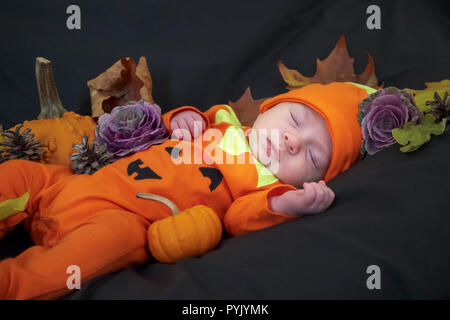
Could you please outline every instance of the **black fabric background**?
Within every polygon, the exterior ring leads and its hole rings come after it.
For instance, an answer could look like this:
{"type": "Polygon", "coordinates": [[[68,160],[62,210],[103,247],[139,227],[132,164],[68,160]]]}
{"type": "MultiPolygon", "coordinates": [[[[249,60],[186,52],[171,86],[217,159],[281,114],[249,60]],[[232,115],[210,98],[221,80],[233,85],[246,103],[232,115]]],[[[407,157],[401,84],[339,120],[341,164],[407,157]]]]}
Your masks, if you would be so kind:
{"type": "MultiPolygon", "coordinates": [[[[367,63],[366,51],[374,57],[377,77],[384,85],[419,89],[424,87],[423,83],[450,78],[450,10],[445,1],[217,1],[17,1],[3,3],[1,12],[0,91],[2,95],[0,122],[6,127],[37,117],[39,109],[34,66],[37,55],[52,59],[55,78],[61,99],[66,108],[82,114],[90,114],[89,90],[85,82],[100,74],[120,58],[146,56],[153,81],[153,97],[164,111],[183,105],[193,105],[204,110],[215,104],[237,100],[249,86],[255,99],[285,93],[285,86],[277,67],[278,60],[308,76],[314,75],[316,58],[324,59],[332,51],[340,34],[345,34],[350,55],[355,58],[355,71],[361,74],[367,63]],[[368,30],[366,8],[372,4],[381,6],[382,30],[368,30]],[[77,3],[81,9],[81,30],[68,30],[66,8],[77,3]]],[[[220,247],[200,258],[185,259],[172,266],[154,262],[95,279],[67,299],[365,299],[450,298],[450,212],[448,200],[450,193],[446,185],[450,178],[450,137],[447,132],[412,154],[402,154],[396,145],[364,160],[329,183],[336,194],[336,202],[324,213],[222,241],[220,247]],[[373,263],[381,268],[381,290],[368,290],[366,268],[373,263]]],[[[31,244],[24,231],[19,227],[0,242],[0,258],[14,256],[31,244]]]]}

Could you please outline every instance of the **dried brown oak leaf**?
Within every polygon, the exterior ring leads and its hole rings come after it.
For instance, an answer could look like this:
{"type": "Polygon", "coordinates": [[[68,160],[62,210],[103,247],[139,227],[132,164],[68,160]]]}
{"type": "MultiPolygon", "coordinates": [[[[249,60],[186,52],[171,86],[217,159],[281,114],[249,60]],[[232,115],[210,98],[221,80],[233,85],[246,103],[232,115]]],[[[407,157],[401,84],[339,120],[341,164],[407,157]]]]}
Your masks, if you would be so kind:
{"type": "Polygon", "coordinates": [[[140,57],[139,61],[137,65],[133,58],[126,57],[119,60],[104,72],[97,77],[88,81],[87,84],[90,90],[92,110],[92,117],[96,120],[104,113],[110,113],[114,107],[125,104],[129,101],[137,101],[144,99],[150,103],[154,103],[152,96],[152,80],[145,57],[140,57]]]}
{"type": "Polygon", "coordinates": [[[369,61],[364,72],[358,75],[355,74],[353,66],[354,58],[351,58],[348,52],[345,36],[341,35],[335,47],[328,57],[323,60],[317,59],[317,66],[315,75],[312,77],[306,77],[299,73],[297,70],[289,69],[280,61],[278,63],[279,70],[285,82],[289,85],[286,89],[291,90],[302,87],[308,84],[315,83],[319,83],[326,84],[332,82],[344,82],[348,81],[366,85],[373,88],[378,89],[383,87],[383,84],[378,87],[378,80],[374,72],[375,68],[374,61],[370,54],[367,52],[369,61]]]}
{"type": "Polygon", "coordinates": [[[235,102],[229,101],[228,103],[232,108],[235,112],[242,125],[247,126],[252,126],[257,117],[259,113],[259,107],[263,101],[264,101],[268,98],[264,98],[256,100],[253,99],[250,88],[248,87],[243,95],[235,102]]]}

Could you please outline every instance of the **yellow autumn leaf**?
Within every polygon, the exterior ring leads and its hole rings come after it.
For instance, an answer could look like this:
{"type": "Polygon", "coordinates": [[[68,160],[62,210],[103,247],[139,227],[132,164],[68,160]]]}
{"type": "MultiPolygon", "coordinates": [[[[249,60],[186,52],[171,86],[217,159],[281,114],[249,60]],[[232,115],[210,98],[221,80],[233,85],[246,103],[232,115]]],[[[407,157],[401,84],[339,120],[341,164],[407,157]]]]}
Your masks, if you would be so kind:
{"type": "Polygon", "coordinates": [[[446,91],[450,93],[450,79],[446,79],[436,82],[425,82],[426,88],[421,90],[417,90],[406,88],[408,90],[414,93],[414,99],[416,104],[422,112],[430,108],[430,106],[426,106],[426,101],[434,101],[434,93],[436,92],[439,96],[443,97],[446,91]]]}

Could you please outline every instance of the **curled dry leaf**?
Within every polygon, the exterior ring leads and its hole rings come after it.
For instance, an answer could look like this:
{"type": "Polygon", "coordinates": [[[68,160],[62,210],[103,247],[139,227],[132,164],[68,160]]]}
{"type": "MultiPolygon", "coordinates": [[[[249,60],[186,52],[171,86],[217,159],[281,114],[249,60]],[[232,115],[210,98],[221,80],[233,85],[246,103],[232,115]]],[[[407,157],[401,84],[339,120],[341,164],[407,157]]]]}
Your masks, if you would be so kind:
{"type": "Polygon", "coordinates": [[[280,61],[278,63],[279,70],[285,82],[289,85],[286,89],[291,90],[313,83],[319,83],[326,84],[332,82],[344,82],[348,81],[366,85],[373,88],[378,89],[383,87],[383,85],[378,86],[378,80],[374,72],[375,68],[374,61],[370,54],[367,52],[369,61],[364,72],[358,75],[355,75],[353,65],[354,59],[349,56],[348,50],[346,44],[345,36],[341,35],[335,47],[328,57],[323,60],[317,59],[317,66],[315,75],[312,77],[306,77],[299,73],[297,70],[289,69],[280,61]]]}
{"type": "Polygon", "coordinates": [[[253,99],[250,88],[248,87],[243,95],[235,102],[229,101],[228,103],[232,108],[235,112],[242,125],[247,126],[252,126],[257,117],[259,113],[259,107],[263,101],[264,101],[268,98],[264,98],[256,100],[253,99]]]}
{"type": "Polygon", "coordinates": [[[152,104],[154,103],[152,96],[152,81],[145,56],[140,58],[137,65],[133,58],[126,57],[119,60],[108,69],[97,77],[88,81],[87,84],[90,90],[92,109],[92,116],[95,120],[104,113],[110,113],[113,108],[120,105],[123,105],[129,101],[138,101],[142,99],[152,104]]]}

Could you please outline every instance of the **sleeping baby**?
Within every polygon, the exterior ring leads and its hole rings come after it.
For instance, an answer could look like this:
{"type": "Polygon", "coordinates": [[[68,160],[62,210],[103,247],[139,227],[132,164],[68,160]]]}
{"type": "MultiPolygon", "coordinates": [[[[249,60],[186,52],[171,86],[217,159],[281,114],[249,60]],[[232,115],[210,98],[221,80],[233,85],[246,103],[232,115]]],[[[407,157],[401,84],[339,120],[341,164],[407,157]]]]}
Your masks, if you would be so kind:
{"type": "Polygon", "coordinates": [[[80,268],[83,283],[97,276],[147,262],[151,256],[148,247],[147,232],[152,222],[172,216],[170,208],[163,203],[136,197],[140,193],[156,194],[171,200],[181,211],[201,203],[213,209],[230,235],[239,235],[292,220],[304,215],[322,212],[332,204],[335,193],[325,184],[359,160],[362,136],[357,117],[359,103],[368,96],[367,87],[350,83],[332,83],[327,85],[313,84],[265,100],[260,107],[260,113],[252,127],[242,126],[231,107],[224,105],[215,105],[204,113],[188,105],[163,114],[163,121],[172,137],[162,143],[120,159],[90,175],[77,175],[68,167],[21,160],[11,160],[0,164],[0,239],[17,224],[24,222],[35,245],[15,257],[0,261],[0,299],[56,298],[71,292],[67,287],[67,267],[74,265],[80,268]]]}

